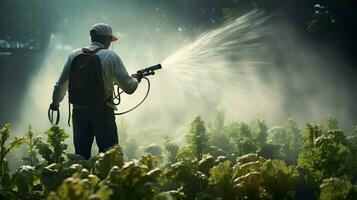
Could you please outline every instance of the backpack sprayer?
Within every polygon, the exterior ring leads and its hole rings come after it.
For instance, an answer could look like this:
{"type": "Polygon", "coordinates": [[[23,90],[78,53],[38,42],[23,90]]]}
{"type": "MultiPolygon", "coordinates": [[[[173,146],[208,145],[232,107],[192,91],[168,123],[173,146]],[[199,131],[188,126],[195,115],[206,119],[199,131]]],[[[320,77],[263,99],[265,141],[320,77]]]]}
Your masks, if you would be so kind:
{"type": "MultiPolygon", "coordinates": [[[[137,73],[132,75],[132,77],[136,78],[140,81],[142,79],[146,80],[148,85],[146,93],[143,99],[135,106],[123,112],[119,112],[113,114],[117,115],[122,115],[130,112],[134,110],[142,104],[147,98],[149,94],[151,85],[150,86],[150,81],[147,77],[147,76],[154,75],[156,70],[162,69],[161,63],[153,66],[142,69],[137,71],[137,73]]],[[[51,108],[51,106],[48,110],[48,118],[52,125],[58,125],[58,124],[60,120],[60,113],[58,108],[51,108]],[[54,120],[54,113],[58,113],[56,115],[56,120],[54,120]]],[[[119,87],[118,86],[116,92],[113,93],[113,102],[115,106],[119,105],[121,101],[121,97],[119,96],[125,91],[120,91],[119,87]]]]}

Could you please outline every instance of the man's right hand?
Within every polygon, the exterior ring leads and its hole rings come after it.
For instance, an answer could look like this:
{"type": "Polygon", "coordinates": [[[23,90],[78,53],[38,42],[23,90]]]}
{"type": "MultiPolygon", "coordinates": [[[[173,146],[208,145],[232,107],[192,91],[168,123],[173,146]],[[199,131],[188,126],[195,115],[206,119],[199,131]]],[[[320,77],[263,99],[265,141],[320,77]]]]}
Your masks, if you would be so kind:
{"type": "Polygon", "coordinates": [[[137,80],[140,84],[142,77],[140,74],[133,74],[132,77],[137,79],[137,80]]]}
{"type": "Polygon", "coordinates": [[[52,102],[53,103],[51,103],[49,108],[52,110],[59,110],[59,104],[56,104],[52,102]]]}

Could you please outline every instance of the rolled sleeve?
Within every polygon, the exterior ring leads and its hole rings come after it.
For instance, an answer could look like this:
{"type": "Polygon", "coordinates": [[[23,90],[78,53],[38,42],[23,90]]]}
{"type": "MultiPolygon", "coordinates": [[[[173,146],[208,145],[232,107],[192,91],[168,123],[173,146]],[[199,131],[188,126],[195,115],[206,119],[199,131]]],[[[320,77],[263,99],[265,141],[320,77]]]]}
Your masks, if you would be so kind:
{"type": "Polygon", "coordinates": [[[118,55],[113,52],[111,55],[112,65],[112,72],[114,76],[114,81],[125,93],[130,94],[134,93],[138,86],[138,81],[134,78],[129,75],[122,61],[118,55]]]}

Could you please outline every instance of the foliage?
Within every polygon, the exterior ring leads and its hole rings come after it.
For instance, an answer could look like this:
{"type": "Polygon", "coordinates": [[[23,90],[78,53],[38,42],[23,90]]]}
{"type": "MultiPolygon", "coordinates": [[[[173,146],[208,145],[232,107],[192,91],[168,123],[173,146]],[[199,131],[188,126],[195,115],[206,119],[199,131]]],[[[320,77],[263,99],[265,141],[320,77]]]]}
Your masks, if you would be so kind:
{"type": "Polygon", "coordinates": [[[123,167],[114,166],[109,173],[108,177],[102,182],[102,186],[106,186],[112,190],[113,194],[111,199],[123,200],[128,199],[154,199],[158,195],[159,189],[159,183],[161,175],[161,170],[156,168],[152,165],[154,157],[149,155],[143,158],[139,161],[135,160],[125,163],[123,167]]]}
{"type": "Polygon", "coordinates": [[[115,166],[122,167],[124,164],[124,160],[122,150],[120,146],[115,146],[104,153],[100,153],[97,158],[94,169],[95,173],[101,178],[104,179],[108,174],[111,169],[115,166]]]}
{"type": "Polygon", "coordinates": [[[19,195],[20,198],[25,199],[30,199],[32,194],[34,185],[33,184],[36,178],[36,172],[34,167],[27,165],[23,165],[25,166],[21,166],[15,174],[14,173],[13,179],[17,187],[19,195]]]}
{"type": "Polygon", "coordinates": [[[45,167],[40,171],[39,178],[44,188],[44,193],[47,194],[52,191],[56,190],[61,184],[64,179],[71,176],[73,173],[81,171],[84,168],[80,165],[76,164],[68,167],[63,165],[59,163],[54,163],[45,167]]]}
{"type": "Polygon", "coordinates": [[[227,153],[229,152],[233,152],[233,147],[231,144],[229,140],[229,135],[228,135],[226,130],[225,129],[225,114],[224,110],[217,110],[214,116],[213,122],[210,124],[208,124],[209,132],[208,131],[209,137],[209,144],[222,150],[227,153]]]}
{"type": "Polygon", "coordinates": [[[56,126],[52,126],[52,127],[44,133],[47,135],[47,142],[43,142],[41,138],[36,138],[34,141],[35,146],[38,151],[38,153],[49,163],[47,164],[56,163],[60,163],[64,161],[64,155],[68,145],[64,143],[65,139],[69,137],[69,135],[62,129],[56,126]]]}
{"type": "Polygon", "coordinates": [[[166,152],[167,160],[168,158],[168,163],[172,164],[177,162],[176,158],[178,153],[179,147],[179,146],[173,143],[168,140],[166,140],[164,144],[164,145],[166,152]]]}
{"type": "Polygon", "coordinates": [[[35,166],[36,165],[40,162],[37,156],[38,155],[36,151],[35,152],[35,147],[32,128],[33,127],[29,126],[27,134],[27,140],[26,142],[28,145],[27,155],[23,157],[23,160],[22,160],[25,165],[35,166]]]}
{"type": "Polygon", "coordinates": [[[351,152],[351,148],[345,136],[341,130],[335,129],[328,129],[315,125],[311,124],[307,124],[307,127],[304,132],[305,150],[299,155],[298,162],[299,167],[311,170],[316,176],[317,180],[321,181],[326,178],[331,177],[338,177],[343,176],[352,177],[355,173],[355,165],[354,158],[351,152]]]}
{"type": "Polygon", "coordinates": [[[202,194],[202,190],[207,187],[208,181],[208,177],[204,174],[196,169],[197,161],[192,163],[184,162],[178,162],[168,167],[164,170],[164,174],[166,181],[163,187],[166,191],[175,191],[176,194],[182,194],[181,198],[188,199],[194,199],[202,194]]]}
{"type": "MultiPolygon", "coordinates": [[[[275,127],[269,130],[264,121],[258,120],[250,125],[242,122],[233,122],[225,124],[222,116],[218,113],[214,123],[208,124],[208,132],[202,118],[198,117],[191,123],[189,132],[186,138],[186,144],[179,146],[166,139],[164,151],[158,144],[152,144],[145,149],[146,154],[137,160],[125,160],[121,146],[114,146],[106,152],[87,160],[77,155],[64,153],[66,146],[63,142],[68,135],[61,129],[54,127],[45,132],[48,138],[46,142],[36,137],[32,144],[33,133],[29,127],[27,138],[28,152],[37,151],[46,161],[30,165],[23,165],[11,176],[6,164],[3,160],[3,174],[0,195],[1,199],[96,199],[164,199],[218,199],[225,200],[260,199],[356,199],[357,195],[356,173],[357,153],[357,135],[356,130],[347,136],[340,130],[336,119],[328,118],[322,125],[312,124],[307,124],[305,129],[301,130],[293,120],[289,120],[285,125],[275,127]],[[211,140],[215,134],[222,134],[226,141],[228,148],[224,146],[217,147],[216,139],[211,140]]],[[[2,141],[6,141],[9,137],[10,125],[6,125],[1,131],[2,141]]],[[[16,148],[20,143],[10,143],[9,148],[3,143],[3,149],[16,148]]]]}
{"type": "Polygon", "coordinates": [[[296,164],[296,161],[301,151],[302,151],[303,143],[301,135],[301,131],[297,126],[296,122],[295,122],[291,119],[290,119],[285,126],[281,127],[279,126],[272,128],[269,132],[268,140],[269,143],[274,145],[277,149],[277,153],[275,156],[275,158],[281,159],[285,161],[289,164],[296,164]]]}
{"type": "Polygon", "coordinates": [[[335,177],[333,177],[328,179],[324,179],[323,182],[320,187],[321,191],[320,198],[322,200],[343,199],[355,199],[356,197],[353,190],[356,190],[353,186],[349,181],[340,179],[335,177]]]}
{"type": "Polygon", "coordinates": [[[5,124],[5,125],[0,131],[0,180],[1,178],[0,185],[0,189],[5,188],[9,186],[9,181],[10,177],[8,167],[7,161],[5,159],[6,155],[17,148],[22,144],[26,142],[24,138],[19,138],[15,137],[8,145],[6,143],[10,137],[11,124],[5,124]]]}
{"type": "Polygon", "coordinates": [[[298,180],[298,174],[294,167],[288,167],[283,161],[279,160],[268,160],[255,154],[248,154],[238,158],[237,163],[234,167],[234,182],[236,185],[237,195],[241,197],[248,197],[248,199],[294,199],[295,195],[294,189],[297,184],[298,180]]]}
{"type": "Polygon", "coordinates": [[[155,144],[153,144],[149,145],[149,146],[145,148],[144,152],[150,154],[151,154],[160,158],[162,158],[162,152],[163,154],[161,147],[159,145],[155,144]]]}
{"type": "Polygon", "coordinates": [[[195,120],[191,123],[191,127],[190,134],[187,135],[187,140],[188,144],[191,148],[191,151],[196,159],[200,160],[205,152],[207,152],[208,146],[207,141],[208,143],[208,136],[207,138],[206,128],[203,120],[199,116],[195,118],[195,120]]]}
{"type": "Polygon", "coordinates": [[[82,171],[75,173],[70,177],[65,179],[61,185],[57,190],[57,193],[53,192],[49,194],[47,199],[90,199],[94,200],[95,199],[108,200],[112,194],[112,190],[107,187],[103,186],[99,186],[100,179],[96,176],[90,173],[86,169],[82,169],[82,171]]]}
{"type": "Polygon", "coordinates": [[[232,193],[234,189],[233,184],[232,172],[231,163],[229,160],[227,160],[211,168],[209,172],[210,176],[208,182],[209,180],[209,185],[210,189],[213,194],[212,196],[221,197],[224,199],[228,199],[232,197],[232,193]]]}
{"type": "Polygon", "coordinates": [[[226,126],[226,131],[230,138],[233,144],[235,153],[237,155],[243,155],[251,152],[255,152],[257,151],[257,147],[255,145],[253,138],[253,136],[249,127],[249,125],[243,122],[239,123],[240,122],[234,122],[226,126]]]}

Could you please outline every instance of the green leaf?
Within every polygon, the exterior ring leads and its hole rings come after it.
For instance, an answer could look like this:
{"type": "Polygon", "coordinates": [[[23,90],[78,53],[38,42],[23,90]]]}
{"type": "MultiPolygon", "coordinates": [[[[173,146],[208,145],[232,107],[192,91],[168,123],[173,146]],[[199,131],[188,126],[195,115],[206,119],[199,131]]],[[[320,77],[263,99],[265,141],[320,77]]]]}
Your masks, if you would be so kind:
{"type": "Polygon", "coordinates": [[[346,199],[352,187],[352,185],[349,181],[333,177],[332,178],[326,179],[324,179],[322,184],[320,186],[320,191],[321,189],[320,196],[320,200],[335,200],[346,199]]]}
{"type": "Polygon", "coordinates": [[[97,174],[100,178],[104,179],[108,174],[111,169],[115,166],[117,166],[121,168],[124,164],[124,160],[122,150],[120,146],[115,146],[104,153],[100,153],[97,158],[97,160],[95,163],[95,170],[94,168],[95,174],[97,174]]]}
{"type": "Polygon", "coordinates": [[[23,167],[22,165],[14,175],[13,178],[17,186],[18,192],[22,199],[23,198],[29,198],[32,196],[33,184],[33,183],[36,178],[36,172],[34,167],[28,165],[24,165],[23,167]]]}
{"type": "Polygon", "coordinates": [[[21,146],[21,145],[26,143],[26,142],[25,138],[21,137],[19,138],[15,137],[11,143],[9,145],[9,151],[12,151],[21,146]]]}
{"type": "Polygon", "coordinates": [[[51,158],[53,157],[52,155],[54,154],[51,148],[50,149],[50,145],[42,141],[40,137],[38,137],[34,139],[34,143],[35,147],[38,151],[38,152],[48,163],[52,163],[55,161],[51,158]]]}

